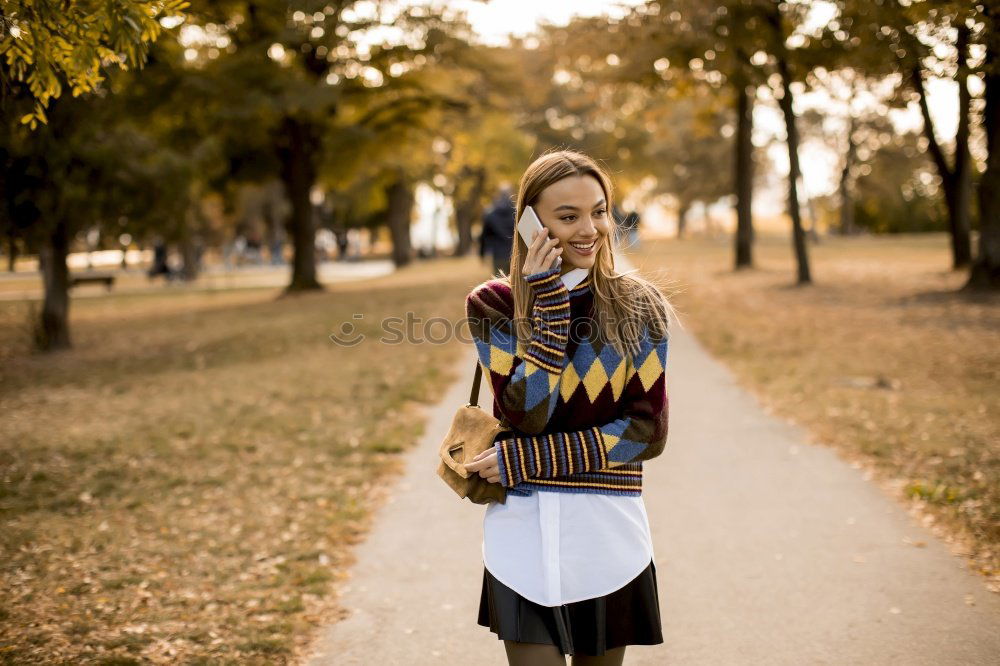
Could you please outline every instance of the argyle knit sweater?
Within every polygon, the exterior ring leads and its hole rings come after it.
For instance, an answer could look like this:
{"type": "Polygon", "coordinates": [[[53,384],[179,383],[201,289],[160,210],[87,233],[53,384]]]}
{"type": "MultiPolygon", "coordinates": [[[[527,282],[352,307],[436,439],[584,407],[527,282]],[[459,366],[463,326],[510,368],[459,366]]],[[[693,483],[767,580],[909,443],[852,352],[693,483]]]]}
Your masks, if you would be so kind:
{"type": "Polygon", "coordinates": [[[562,281],[557,267],[525,277],[535,296],[531,312],[532,334],[522,351],[518,350],[511,288],[505,280],[492,279],[477,286],[466,298],[466,315],[484,373],[493,387],[493,416],[505,421],[513,433],[505,433],[495,442],[501,483],[509,493],[524,495],[536,490],[639,496],[642,490],[643,462],[660,454],[666,445],[668,429],[668,397],[665,374],[669,340],[653,338],[647,331],[641,338],[640,351],[633,357],[620,355],[611,344],[603,341],[596,325],[590,276],[569,291],[562,281]]]}

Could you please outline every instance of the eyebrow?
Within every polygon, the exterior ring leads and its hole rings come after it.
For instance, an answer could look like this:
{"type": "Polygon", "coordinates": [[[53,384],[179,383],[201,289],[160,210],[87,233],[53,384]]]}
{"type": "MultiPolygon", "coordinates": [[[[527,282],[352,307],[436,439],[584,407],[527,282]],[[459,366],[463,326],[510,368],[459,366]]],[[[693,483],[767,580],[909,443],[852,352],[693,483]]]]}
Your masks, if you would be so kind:
{"type": "MultiPolygon", "coordinates": [[[[571,205],[567,204],[563,204],[556,207],[552,211],[559,211],[565,209],[577,211],[578,207],[571,205]]],[[[605,203],[605,199],[603,198],[592,207],[595,208],[605,203]]]]}

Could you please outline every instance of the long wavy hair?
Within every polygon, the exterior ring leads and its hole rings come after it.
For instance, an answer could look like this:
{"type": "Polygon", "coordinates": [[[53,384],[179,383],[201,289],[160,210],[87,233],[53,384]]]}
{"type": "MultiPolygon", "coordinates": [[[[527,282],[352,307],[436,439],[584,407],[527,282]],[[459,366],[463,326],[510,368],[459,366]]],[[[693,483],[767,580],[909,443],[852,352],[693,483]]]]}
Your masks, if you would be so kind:
{"type": "MultiPolygon", "coordinates": [[[[677,317],[673,306],[657,285],[631,271],[619,274],[614,265],[615,253],[618,249],[613,216],[613,186],[609,174],[591,157],[574,150],[556,150],[545,153],[532,162],[521,177],[516,204],[516,221],[526,206],[536,206],[543,191],[552,184],[571,176],[593,176],[603,189],[611,228],[598,250],[594,265],[590,272],[590,285],[594,298],[594,326],[603,341],[612,345],[622,357],[635,357],[644,335],[657,340],[667,338],[670,313],[677,317]]],[[[508,282],[513,294],[515,326],[519,345],[525,345],[531,339],[534,292],[521,274],[528,247],[515,231],[509,274],[501,272],[499,278],[508,282]]]]}

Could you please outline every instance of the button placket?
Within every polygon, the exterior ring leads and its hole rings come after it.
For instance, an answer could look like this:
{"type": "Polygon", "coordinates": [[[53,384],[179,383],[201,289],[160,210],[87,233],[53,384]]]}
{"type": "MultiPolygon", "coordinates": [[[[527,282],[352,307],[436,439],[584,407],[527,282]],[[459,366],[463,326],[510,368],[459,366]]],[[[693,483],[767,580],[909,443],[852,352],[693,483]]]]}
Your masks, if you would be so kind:
{"type": "Polygon", "coordinates": [[[551,606],[560,603],[561,593],[559,530],[560,520],[560,511],[559,492],[539,492],[539,510],[542,541],[542,556],[544,564],[543,574],[545,583],[545,595],[551,606]]]}

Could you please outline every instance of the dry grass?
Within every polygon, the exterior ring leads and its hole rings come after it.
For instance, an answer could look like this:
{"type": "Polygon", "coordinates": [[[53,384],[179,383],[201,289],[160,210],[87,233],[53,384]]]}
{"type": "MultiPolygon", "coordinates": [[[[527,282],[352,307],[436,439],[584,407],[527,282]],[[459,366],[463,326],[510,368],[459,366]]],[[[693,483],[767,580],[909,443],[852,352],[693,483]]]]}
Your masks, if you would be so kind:
{"type": "Polygon", "coordinates": [[[462,317],[465,293],[486,275],[472,258],[421,264],[377,280],[339,285],[328,292],[280,299],[275,289],[222,292],[174,292],[81,299],[71,307],[74,350],[51,355],[26,354],[23,303],[0,303],[0,600],[0,663],[284,663],[293,661],[316,626],[339,615],[330,588],[351,563],[351,546],[368,528],[368,518],[382,497],[381,485],[398,472],[398,454],[410,447],[423,429],[421,407],[453,379],[446,371],[460,344],[380,344],[382,317],[406,315],[462,317]],[[369,338],[354,347],[337,346],[327,337],[346,321],[354,321],[369,338]]]}
{"type": "Polygon", "coordinates": [[[731,242],[703,240],[647,242],[632,258],[645,272],[676,281],[683,290],[673,298],[685,324],[773,412],[808,429],[816,441],[836,447],[843,457],[870,470],[888,492],[906,502],[915,513],[969,559],[971,567],[986,577],[989,588],[1000,592],[1000,393],[1000,298],[957,294],[965,275],[952,272],[946,236],[934,235],[877,238],[829,239],[811,248],[813,286],[795,287],[790,241],[766,236],[755,245],[757,270],[733,272],[731,242]]]}

